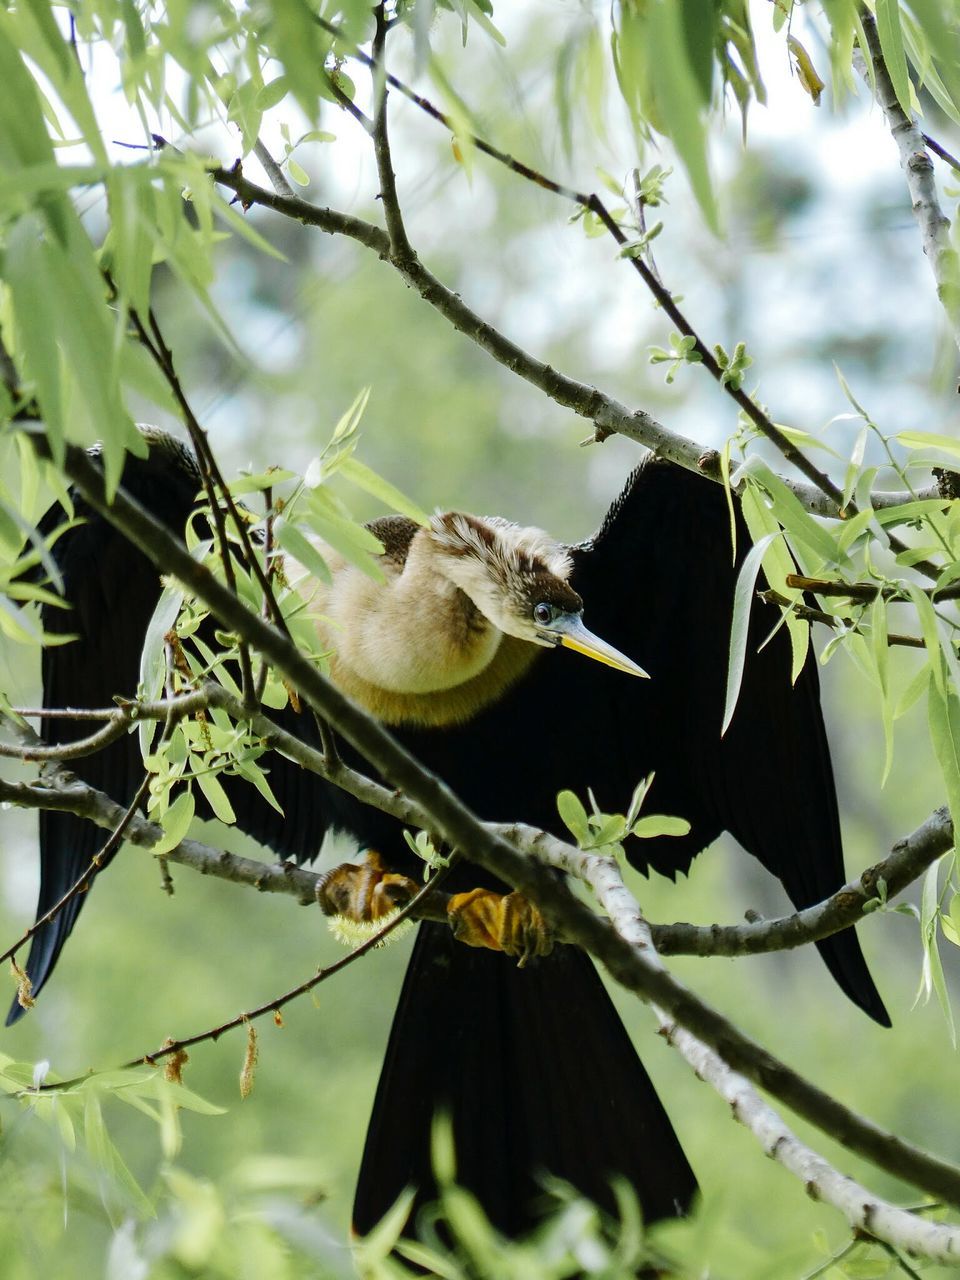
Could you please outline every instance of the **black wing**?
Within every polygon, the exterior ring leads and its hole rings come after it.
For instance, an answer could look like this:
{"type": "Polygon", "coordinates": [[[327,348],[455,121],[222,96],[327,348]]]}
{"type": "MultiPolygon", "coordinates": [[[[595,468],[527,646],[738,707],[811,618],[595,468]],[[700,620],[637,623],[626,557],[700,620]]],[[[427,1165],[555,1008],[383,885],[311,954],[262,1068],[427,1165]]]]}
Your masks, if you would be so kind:
{"type": "MultiPolygon", "coordinates": [[[[777,620],[776,608],[755,603],[737,713],[725,737],[721,738],[733,593],[739,564],[751,544],[740,514],[737,563],[732,564],[728,512],[722,487],[670,464],[652,461],[638,468],[593,541],[575,550],[572,584],[584,600],[584,620],[592,631],[642,665],[652,679],[640,680],[561,649],[544,653],[526,678],[469,724],[438,733],[406,731],[400,736],[486,819],[527,821],[557,831],[556,792],[567,786],[583,795],[588,785],[606,812],[624,812],[636,783],[651,771],[657,773],[646,810],[684,816],[692,826],[687,837],[631,841],[630,861],[671,875],[688,869],[694,856],[727,829],[781,881],[797,907],[813,904],[837,890],[845,881],[834,783],[820,705],[816,660],[811,654],[795,686],[790,686],[790,639],[782,629],[762,651],[756,652],[777,620]]],[[[818,944],[832,974],[852,1000],[883,1025],[889,1022],[851,928],[818,944]]]]}
{"type": "MultiPolygon", "coordinates": [[[[160,594],[160,577],[153,564],[74,494],[77,514],[84,522],[63,534],[54,546],[69,609],[43,607],[43,627],[51,633],[76,635],[78,639],[44,650],[42,662],[43,707],[110,707],[114,695],[134,696],[138,686],[141,653],[147,628],[160,594]]],[[[286,816],[282,820],[249,784],[227,784],[240,828],[282,856],[305,860],[316,855],[328,824],[349,827],[348,797],[328,805],[322,781],[273,754],[260,762],[268,769],[271,785],[286,816]],[[325,824],[323,812],[337,814],[325,824]]],[[[195,461],[173,437],[156,434],[147,459],[128,458],[123,475],[122,487],[174,532],[181,534],[193,507],[199,483],[195,461]]],[[[74,885],[106,839],[105,831],[71,815],[40,811],[40,884],[37,919],[48,912],[74,885]]],[[[127,735],[103,750],[76,760],[70,766],[81,779],[124,805],[129,804],[144,773],[136,735],[127,735]]],[[[26,969],[36,995],[49,977],[87,895],[81,892],[33,936],[26,969]]],[[[91,722],[46,718],[42,724],[42,736],[51,744],[68,743],[95,730],[91,722]]],[[[312,718],[288,710],[279,717],[285,727],[313,743],[317,737],[312,718]]],[[[63,512],[57,507],[49,509],[38,527],[45,536],[62,524],[63,512]]],[[[25,1012],[15,1000],[6,1019],[9,1026],[25,1012]]]]}
{"type": "MultiPolygon", "coordinates": [[[[668,463],[651,462],[637,470],[592,544],[575,552],[574,585],[584,598],[589,627],[640,663],[651,675],[650,681],[618,681],[618,689],[604,688],[606,728],[637,775],[651,767],[657,774],[649,799],[650,810],[686,816],[693,828],[684,841],[668,838],[633,843],[628,853],[633,864],[670,873],[688,868],[691,857],[725,828],[779,880],[798,909],[816,903],[839,889],[845,880],[835,787],[820,702],[817,663],[812,650],[794,686],[790,684],[791,645],[785,628],[761,648],[779,618],[775,607],[754,601],[742,684],[734,719],[721,739],[734,585],[750,540],[737,503],[737,562],[732,561],[728,509],[722,487],[668,463]]],[[[890,1023],[851,928],[817,945],[841,988],[879,1023],[890,1023]]]]}

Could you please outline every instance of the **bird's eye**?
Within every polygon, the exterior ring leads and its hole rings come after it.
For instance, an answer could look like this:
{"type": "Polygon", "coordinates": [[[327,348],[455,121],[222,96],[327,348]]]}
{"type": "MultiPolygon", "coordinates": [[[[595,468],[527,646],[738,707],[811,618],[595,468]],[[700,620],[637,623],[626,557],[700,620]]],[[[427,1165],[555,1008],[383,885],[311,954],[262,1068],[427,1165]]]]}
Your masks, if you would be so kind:
{"type": "Polygon", "coordinates": [[[544,625],[548,624],[553,620],[554,614],[554,610],[552,606],[545,602],[540,602],[535,607],[533,612],[535,621],[540,624],[544,625]]]}

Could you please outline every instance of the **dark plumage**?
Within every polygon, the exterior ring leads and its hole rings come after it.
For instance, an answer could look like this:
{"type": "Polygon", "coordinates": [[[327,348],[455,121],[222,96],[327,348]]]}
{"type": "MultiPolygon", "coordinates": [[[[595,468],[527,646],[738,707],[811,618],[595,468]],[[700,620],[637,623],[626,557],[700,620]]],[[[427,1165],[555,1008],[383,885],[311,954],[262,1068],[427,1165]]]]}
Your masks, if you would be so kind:
{"type": "MultiPolygon", "coordinates": [[[[437,518],[430,533],[396,517],[376,521],[392,584],[417,555],[422,571],[454,574],[444,597],[473,644],[490,628],[488,594],[504,598],[502,652],[520,654],[491,694],[480,686],[480,705],[454,702],[444,724],[423,720],[431,695],[392,693],[381,713],[404,743],[485,819],[525,821],[563,834],[554,799],[561,788],[592,789],[602,810],[622,813],[639,778],[656,771],[648,808],[689,819],[689,835],[632,842],[627,853],[636,866],[675,875],[725,829],[781,880],[798,908],[829,896],[844,880],[836,801],[813,655],[791,687],[789,641],[782,630],[758,653],[777,615],[757,602],[738,708],[728,734],[720,739],[734,581],[726,503],[721,488],[668,464],[651,461],[637,469],[593,540],[566,550],[537,532],[457,514],[437,518]],[[585,620],[598,637],[644,667],[648,681],[554,647],[582,600],[585,620]]],[[[589,959],[565,946],[521,969],[500,954],[462,947],[443,926],[422,926],[396,1014],[366,1143],[355,1208],[356,1229],[368,1231],[409,1182],[418,1186],[418,1206],[431,1198],[430,1121],[439,1106],[451,1111],[462,1178],[503,1231],[515,1233],[535,1220],[539,1171],[556,1173],[611,1209],[610,1177],[619,1173],[633,1183],[649,1220],[685,1211],[697,1187],[688,1163],[589,959]]],[[[80,641],[44,653],[45,705],[105,705],[113,693],[134,693],[145,628],[160,588],[156,572],[110,528],[94,516],[56,543],[73,615],[45,609],[45,627],[80,632],[80,641]]],[[[283,857],[313,859],[326,829],[344,829],[399,872],[419,873],[395,823],[278,757],[270,762],[270,782],[286,814],[282,822],[251,787],[230,787],[240,827],[283,857]]],[[[182,531],[198,483],[183,453],[156,442],[148,460],[129,459],[123,484],[172,529],[182,531]]],[[[41,814],[41,913],[75,881],[102,837],[71,816],[41,814]]],[[[817,944],[831,972],[849,998],[884,1026],[889,1022],[851,929],[817,944]]],[[[139,771],[135,741],[125,739],[75,765],[79,775],[122,802],[130,800],[139,771]]],[[[83,897],[35,936],[27,967],[36,993],[48,979],[83,897]]],[[[499,887],[475,867],[459,866],[454,888],[499,887]]],[[[85,730],[55,719],[43,725],[48,741],[65,741],[85,730]]],[[[313,719],[284,711],[284,726],[315,742],[313,719]]],[[[435,619],[424,615],[420,633],[427,649],[435,619]]],[[[738,558],[749,540],[739,515],[738,558]]]]}

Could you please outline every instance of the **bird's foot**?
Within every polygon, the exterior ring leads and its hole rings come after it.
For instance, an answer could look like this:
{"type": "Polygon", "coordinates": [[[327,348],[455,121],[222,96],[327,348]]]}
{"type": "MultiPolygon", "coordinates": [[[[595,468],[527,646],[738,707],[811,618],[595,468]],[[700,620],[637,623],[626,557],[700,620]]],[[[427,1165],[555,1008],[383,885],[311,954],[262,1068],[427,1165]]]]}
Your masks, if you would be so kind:
{"type": "Polygon", "coordinates": [[[324,876],[317,890],[317,899],[325,915],[339,915],[356,922],[367,923],[379,921],[397,909],[403,908],[419,890],[418,884],[410,878],[389,871],[381,856],[373,849],[365,853],[361,864],[344,863],[334,868],[324,876]]]}
{"type": "Polygon", "coordinates": [[[483,888],[451,896],[447,908],[447,913],[455,938],[467,945],[501,951],[518,958],[519,967],[523,967],[531,957],[549,955],[555,945],[553,932],[538,908],[519,892],[503,895],[483,888]]]}

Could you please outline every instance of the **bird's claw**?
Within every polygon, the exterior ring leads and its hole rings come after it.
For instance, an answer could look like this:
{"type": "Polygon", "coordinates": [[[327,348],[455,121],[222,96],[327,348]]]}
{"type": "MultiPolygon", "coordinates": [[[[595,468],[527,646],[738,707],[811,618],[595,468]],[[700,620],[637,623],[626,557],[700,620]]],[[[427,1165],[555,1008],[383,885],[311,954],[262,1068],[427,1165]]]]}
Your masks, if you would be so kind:
{"type": "Polygon", "coordinates": [[[451,896],[447,908],[447,913],[455,938],[467,945],[501,951],[518,959],[519,966],[523,967],[532,957],[549,955],[555,942],[552,930],[535,904],[518,892],[503,895],[483,888],[451,896]]]}
{"type": "Polygon", "coordinates": [[[378,852],[371,850],[365,854],[361,864],[344,863],[334,868],[323,877],[316,891],[317,900],[325,915],[339,915],[356,922],[365,923],[379,921],[395,910],[404,907],[418,891],[419,887],[411,878],[389,871],[378,852]]]}

